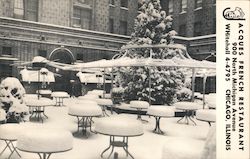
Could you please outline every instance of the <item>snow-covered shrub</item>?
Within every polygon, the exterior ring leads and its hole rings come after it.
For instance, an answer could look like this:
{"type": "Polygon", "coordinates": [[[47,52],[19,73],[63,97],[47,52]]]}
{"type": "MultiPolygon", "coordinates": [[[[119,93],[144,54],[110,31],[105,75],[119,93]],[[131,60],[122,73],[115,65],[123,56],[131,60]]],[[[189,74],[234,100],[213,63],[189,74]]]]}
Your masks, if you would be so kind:
{"type": "Polygon", "coordinates": [[[192,96],[192,91],[189,89],[184,87],[182,88],[181,89],[177,91],[177,100],[180,101],[190,101],[192,96]]]}
{"type": "Polygon", "coordinates": [[[6,114],[7,122],[17,122],[21,121],[28,112],[28,108],[27,107],[23,102],[23,97],[25,93],[25,89],[24,88],[18,79],[13,77],[8,77],[2,81],[0,85],[0,102],[2,106],[0,107],[6,111],[7,115],[6,114]]]}

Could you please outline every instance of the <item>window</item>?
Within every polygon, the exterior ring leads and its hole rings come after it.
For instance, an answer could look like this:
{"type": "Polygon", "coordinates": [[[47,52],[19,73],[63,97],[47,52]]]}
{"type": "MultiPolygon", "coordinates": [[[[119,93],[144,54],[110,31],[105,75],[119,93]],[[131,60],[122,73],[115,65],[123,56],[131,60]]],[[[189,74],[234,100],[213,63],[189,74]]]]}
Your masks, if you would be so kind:
{"type": "Polygon", "coordinates": [[[32,21],[38,21],[38,0],[26,0],[27,3],[25,4],[27,4],[26,17],[25,19],[32,21]]]}
{"type": "Polygon", "coordinates": [[[22,0],[15,0],[14,5],[14,18],[20,19],[24,19],[24,1],[22,0]]]}
{"type": "Polygon", "coordinates": [[[173,14],[173,0],[170,0],[168,6],[168,12],[169,14],[173,14]]]}
{"type": "Polygon", "coordinates": [[[38,50],[38,56],[41,56],[46,58],[47,56],[47,50],[38,50]]]}
{"type": "Polygon", "coordinates": [[[120,21],[120,34],[125,35],[127,35],[127,21],[120,21]]]}
{"type": "Polygon", "coordinates": [[[3,46],[2,49],[2,55],[12,55],[12,48],[10,47],[3,46]]]}
{"type": "Polygon", "coordinates": [[[216,5],[216,0],[212,0],[212,4],[216,5]]]}
{"type": "Polygon", "coordinates": [[[121,0],[121,7],[123,7],[128,8],[128,0],[121,0]]]}
{"type": "Polygon", "coordinates": [[[187,11],[187,0],[181,0],[181,11],[180,12],[182,13],[187,11]]]}
{"type": "Polygon", "coordinates": [[[91,10],[82,8],[74,7],[73,10],[73,15],[72,19],[73,27],[77,27],[85,29],[90,29],[91,21],[91,10]]]}
{"type": "Polygon", "coordinates": [[[114,33],[114,19],[111,19],[110,17],[109,22],[109,29],[110,33],[114,33]]]}
{"type": "Polygon", "coordinates": [[[115,0],[109,0],[109,4],[114,5],[115,5],[115,0]]]}
{"type": "Polygon", "coordinates": [[[73,13],[73,17],[72,18],[73,22],[73,26],[76,27],[81,27],[81,10],[79,8],[75,7],[74,6],[73,13]]]}
{"type": "Polygon", "coordinates": [[[179,26],[179,30],[178,34],[181,36],[186,36],[186,25],[184,24],[179,26]]]}
{"type": "Polygon", "coordinates": [[[14,18],[30,20],[31,21],[38,21],[38,0],[15,0],[14,5],[14,18]]]}
{"type": "Polygon", "coordinates": [[[202,23],[200,22],[195,22],[194,25],[194,36],[201,36],[202,34],[202,29],[201,26],[202,28],[202,23]]]}
{"type": "Polygon", "coordinates": [[[83,54],[82,53],[78,53],[76,56],[76,60],[78,60],[82,61],[83,59],[83,54]]]}
{"type": "Polygon", "coordinates": [[[203,7],[202,6],[202,0],[195,0],[195,9],[203,7]]]}

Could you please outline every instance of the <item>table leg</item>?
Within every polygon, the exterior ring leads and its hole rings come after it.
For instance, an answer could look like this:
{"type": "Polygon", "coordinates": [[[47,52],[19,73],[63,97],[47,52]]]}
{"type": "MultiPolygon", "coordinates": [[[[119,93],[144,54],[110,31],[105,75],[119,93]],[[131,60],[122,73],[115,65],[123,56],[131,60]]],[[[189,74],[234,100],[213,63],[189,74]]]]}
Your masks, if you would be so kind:
{"type": "Polygon", "coordinates": [[[21,156],[14,145],[12,141],[8,140],[4,140],[6,144],[5,148],[1,151],[0,156],[2,155],[4,151],[8,148],[10,151],[11,152],[9,156],[8,155],[8,159],[10,159],[10,158],[13,154],[15,151],[16,153],[20,158],[21,156]]]}
{"type": "Polygon", "coordinates": [[[103,158],[103,154],[111,148],[111,152],[108,157],[109,158],[110,158],[113,152],[115,146],[116,147],[122,147],[126,153],[126,156],[129,156],[133,159],[134,159],[134,158],[130,152],[128,150],[128,137],[123,137],[123,141],[115,141],[115,136],[110,136],[110,140],[109,145],[101,154],[102,159],[103,158]]]}
{"type": "Polygon", "coordinates": [[[101,105],[102,113],[104,117],[106,116],[110,117],[109,116],[106,111],[106,106],[105,105],[101,105]]]}
{"type": "Polygon", "coordinates": [[[160,121],[161,117],[154,116],[156,120],[156,125],[154,130],[152,131],[155,133],[160,134],[164,134],[164,133],[160,128],[160,121]]]}
{"type": "Polygon", "coordinates": [[[36,153],[38,154],[40,159],[49,159],[49,157],[50,157],[52,153],[36,153]]]}
{"type": "Polygon", "coordinates": [[[196,125],[196,123],[193,119],[192,120],[194,111],[192,110],[185,110],[184,115],[182,118],[177,121],[177,123],[180,123],[180,120],[181,122],[184,118],[185,122],[183,123],[189,124],[189,120],[190,121],[195,125],[196,125]]]}
{"type": "Polygon", "coordinates": [[[137,109],[137,120],[139,120],[143,122],[149,122],[146,120],[142,119],[142,109],[138,108],[137,109]]]}

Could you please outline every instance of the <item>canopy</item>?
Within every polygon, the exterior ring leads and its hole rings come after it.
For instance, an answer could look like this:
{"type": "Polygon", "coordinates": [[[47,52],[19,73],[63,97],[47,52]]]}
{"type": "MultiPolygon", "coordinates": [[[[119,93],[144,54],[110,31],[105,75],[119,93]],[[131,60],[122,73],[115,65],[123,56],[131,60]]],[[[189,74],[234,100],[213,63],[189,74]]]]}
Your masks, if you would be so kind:
{"type": "Polygon", "coordinates": [[[187,52],[185,47],[183,45],[179,44],[169,44],[151,45],[146,44],[142,45],[127,45],[122,47],[121,50],[126,50],[124,54],[115,59],[108,60],[104,60],[106,59],[85,63],[80,63],[73,65],[64,67],[65,69],[74,70],[80,70],[86,68],[103,68],[122,67],[140,66],[165,67],[179,67],[190,68],[211,69],[215,69],[216,67],[216,63],[204,60],[202,61],[196,60],[191,58],[187,52]],[[181,51],[176,52],[179,55],[170,59],[157,59],[151,58],[151,56],[147,58],[134,58],[130,56],[127,55],[129,55],[129,51],[128,50],[138,49],[139,48],[165,48],[173,50],[177,49],[181,51]]]}
{"type": "Polygon", "coordinates": [[[24,69],[20,71],[21,77],[22,77],[22,81],[29,82],[55,82],[54,74],[46,69],[44,68],[43,67],[40,71],[36,70],[30,70],[24,69]]]}

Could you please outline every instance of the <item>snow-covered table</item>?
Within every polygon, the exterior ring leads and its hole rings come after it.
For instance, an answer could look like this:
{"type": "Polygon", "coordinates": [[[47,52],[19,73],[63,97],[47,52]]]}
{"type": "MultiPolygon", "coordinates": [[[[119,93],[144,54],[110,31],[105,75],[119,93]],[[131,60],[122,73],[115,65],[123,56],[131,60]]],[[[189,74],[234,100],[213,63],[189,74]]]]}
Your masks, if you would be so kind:
{"type": "Polygon", "coordinates": [[[58,129],[31,129],[31,130],[23,132],[19,132],[20,134],[17,139],[17,148],[22,151],[32,153],[36,153],[39,155],[40,159],[49,159],[50,155],[54,153],[58,153],[68,151],[72,149],[73,147],[73,137],[71,133],[67,131],[58,129]]]}
{"type": "Polygon", "coordinates": [[[102,115],[102,111],[100,107],[98,106],[96,102],[90,101],[85,101],[81,100],[83,101],[79,101],[75,104],[70,106],[68,112],[69,115],[77,117],[78,128],[76,133],[80,132],[79,131],[80,126],[81,127],[83,128],[82,132],[87,138],[87,130],[88,126],[90,128],[90,132],[92,132],[94,133],[91,128],[92,126],[92,118],[94,117],[98,117],[102,115]]]}
{"type": "Polygon", "coordinates": [[[129,137],[133,137],[143,135],[143,128],[142,123],[136,120],[129,119],[124,116],[120,115],[116,116],[115,116],[107,118],[108,117],[100,119],[95,122],[95,131],[98,133],[105,135],[110,136],[109,146],[101,153],[101,157],[103,158],[103,154],[111,148],[111,152],[108,157],[109,159],[112,154],[115,146],[116,147],[122,147],[125,151],[127,156],[132,156],[130,157],[135,158],[130,153],[128,150],[128,139],[129,137]],[[123,139],[124,140],[120,141],[115,140],[115,137],[122,137],[123,139]]]}
{"type": "Polygon", "coordinates": [[[175,115],[175,110],[174,110],[175,108],[171,106],[153,105],[149,107],[147,113],[149,116],[153,116],[156,120],[156,125],[154,130],[152,130],[156,133],[160,134],[164,134],[164,133],[160,128],[160,120],[161,118],[174,117],[175,115]]]}
{"type": "Polygon", "coordinates": [[[101,98],[94,100],[98,103],[97,104],[101,106],[103,115],[103,116],[107,115],[105,116],[109,116],[106,111],[106,110],[109,105],[111,109],[111,113],[113,113],[113,103],[111,99],[108,99],[101,98]]]}
{"type": "Polygon", "coordinates": [[[133,108],[137,109],[137,119],[142,121],[149,122],[147,120],[143,120],[141,117],[143,110],[147,111],[146,110],[148,109],[149,105],[149,103],[145,101],[139,101],[133,100],[135,101],[130,101],[130,107],[133,108]]]}
{"type": "Polygon", "coordinates": [[[28,106],[31,113],[30,117],[28,118],[31,120],[33,118],[38,121],[40,121],[40,119],[43,123],[43,115],[45,118],[49,118],[48,117],[45,113],[45,107],[50,106],[54,105],[53,104],[52,100],[51,100],[47,98],[43,98],[35,99],[36,98],[32,99],[34,98],[27,100],[25,102],[27,106],[28,106]]]}
{"type": "Polygon", "coordinates": [[[65,98],[69,98],[70,96],[67,92],[59,91],[55,92],[52,92],[51,97],[55,98],[56,102],[56,104],[54,105],[59,106],[63,106],[63,99],[65,98]]]}
{"type": "Polygon", "coordinates": [[[178,102],[174,104],[174,105],[176,109],[184,111],[184,116],[176,122],[178,123],[182,120],[185,119],[187,125],[188,123],[189,125],[189,119],[192,123],[193,122],[194,125],[196,125],[195,121],[191,118],[194,118],[194,115],[195,111],[202,108],[202,105],[199,104],[194,102],[178,102]]]}
{"type": "Polygon", "coordinates": [[[7,148],[9,149],[11,153],[10,154],[8,157],[9,159],[15,151],[16,153],[20,158],[21,156],[17,150],[16,149],[16,148],[13,143],[14,142],[17,140],[17,136],[19,132],[20,126],[19,128],[19,124],[3,124],[1,125],[0,126],[0,140],[3,140],[6,144],[5,148],[1,151],[0,156],[4,153],[7,148]]]}
{"type": "Polygon", "coordinates": [[[199,109],[201,110],[197,110],[196,113],[196,119],[202,121],[208,122],[208,123],[210,127],[212,122],[213,124],[216,120],[216,110],[214,109],[199,109]]]}

